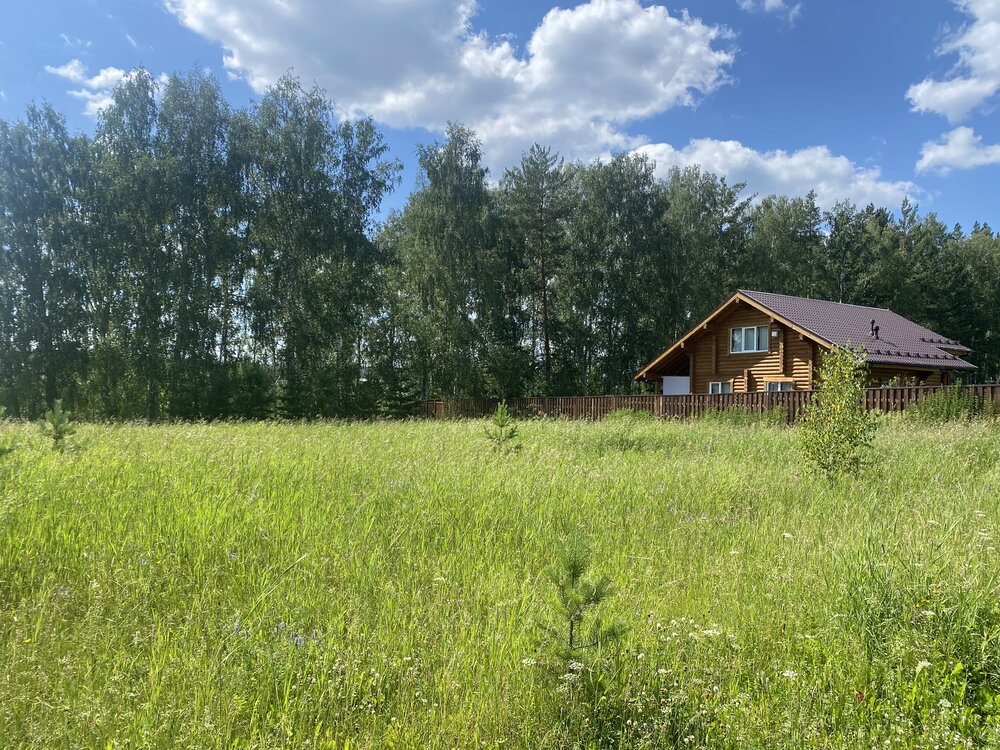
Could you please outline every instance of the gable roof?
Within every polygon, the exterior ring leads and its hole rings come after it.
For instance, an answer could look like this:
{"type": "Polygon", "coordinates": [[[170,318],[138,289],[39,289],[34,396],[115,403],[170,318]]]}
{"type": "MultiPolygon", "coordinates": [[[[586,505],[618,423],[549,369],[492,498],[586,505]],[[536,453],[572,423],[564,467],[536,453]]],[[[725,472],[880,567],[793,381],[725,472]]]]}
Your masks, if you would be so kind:
{"type": "Polygon", "coordinates": [[[956,341],[942,336],[887,309],[871,307],[745,290],[740,293],[757,302],[762,306],[790,320],[829,342],[842,346],[864,346],[870,363],[877,364],[902,365],[937,369],[976,370],[975,366],[955,355],[955,352],[966,353],[972,351],[956,341]],[[874,339],[871,334],[871,324],[873,320],[879,328],[879,339],[874,339]]]}
{"type": "Polygon", "coordinates": [[[976,370],[976,366],[960,358],[955,352],[964,353],[972,351],[955,340],[946,338],[887,309],[856,305],[748,290],[739,290],[684,336],[636,374],[635,380],[647,379],[653,370],[664,364],[707,327],[708,323],[741,301],[748,303],[782,323],[826,348],[836,345],[864,346],[868,363],[921,369],[976,370]],[[871,334],[871,320],[879,327],[879,339],[874,339],[871,334]]]}

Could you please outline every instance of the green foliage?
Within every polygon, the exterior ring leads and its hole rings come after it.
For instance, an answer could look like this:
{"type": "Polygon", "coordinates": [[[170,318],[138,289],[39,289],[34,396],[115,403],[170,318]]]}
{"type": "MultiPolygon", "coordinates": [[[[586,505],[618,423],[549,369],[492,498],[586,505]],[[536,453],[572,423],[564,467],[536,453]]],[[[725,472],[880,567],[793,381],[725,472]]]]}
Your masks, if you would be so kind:
{"type": "Polygon", "coordinates": [[[701,421],[713,424],[719,424],[737,426],[762,426],[780,427],[788,425],[788,415],[785,409],[778,407],[767,409],[753,409],[741,406],[733,406],[728,408],[708,411],[701,417],[701,421]]]}
{"type": "Polygon", "coordinates": [[[903,414],[907,420],[926,423],[938,423],[952,421],[965,421],[982,418],[992,418],[998,414],[994,402],[987,402],[959,384],[931,393],[918,402],[907,407],[903,414]]]}
{"type": "Polygon", "coordinates": [[[805,456],[815,468],[830,478],[856,472],[865,461],[878,425],[876,416],[864,408],[863,400],[865,392],[866,368],[863,353],[847,347],[835,347],[823,354],[822,363],[818,371],[818,387],[812,403],[804,410],[799,429],[800,446],[805,456]]]}
{"type": "Polygon", "coordinates": [[[915,377],[905,377],[897,374],[885,383],[884,387],[888,388],[892,388],[916,386],[918,384],[915,377]]]}
{"type": "Polygon", "coordinates": [[[518,428],[515,418],[505,402],[499,402],[486,427],[487,438],[499,449],[508,449],[514,447],[514,442],[518,434],[518,428]]]}
{"type": "Polygon", "coordinates": [[[72,414],[62,408],[62,399],[56,399],[51,409],[46,412],[44,419],[40,426],[42,433],[52,440],[52,450],[61,452],[67,448],[67,439],[76,433],[76,427],[72,420],[72,414]]]}

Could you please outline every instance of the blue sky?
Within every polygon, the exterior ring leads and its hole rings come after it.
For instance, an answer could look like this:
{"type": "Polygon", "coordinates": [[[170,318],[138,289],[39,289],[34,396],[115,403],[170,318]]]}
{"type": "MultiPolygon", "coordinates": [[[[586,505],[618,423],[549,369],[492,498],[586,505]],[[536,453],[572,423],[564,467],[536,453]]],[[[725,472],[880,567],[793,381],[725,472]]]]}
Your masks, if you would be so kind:
{"type": "Polygon", "coordinates": [[[825,0],[711,0],[682,4],[603,0],[573,4],[480,0],[37,0],[10,4],[0,27],[0,118],[18,119],[29,101],[48,100],[67,115],[72,128],[90,131],[113,83],[139,64],[156,76],[199,66],[213,70],[233,104],[246,105],[287,68],[324,87],[345,115],[373,115],[405,168],[401,185],[387,205],[400,206],[415,183],[415,144],[438,139],[446,121],[460,121],[477,129],[495,178],[535,141],[550,145],[569,158],[589,160],[619,151],[640,151],[655,159],[659,170],[695,163],[748,185],[748,192],[798,194],[815,187],[824,208],[842,199],[897,207],[905,195],[946,221],[969,228],[976,219],[1000,228],[1000,119],[1000,0],[837,2],[825,0]]]}

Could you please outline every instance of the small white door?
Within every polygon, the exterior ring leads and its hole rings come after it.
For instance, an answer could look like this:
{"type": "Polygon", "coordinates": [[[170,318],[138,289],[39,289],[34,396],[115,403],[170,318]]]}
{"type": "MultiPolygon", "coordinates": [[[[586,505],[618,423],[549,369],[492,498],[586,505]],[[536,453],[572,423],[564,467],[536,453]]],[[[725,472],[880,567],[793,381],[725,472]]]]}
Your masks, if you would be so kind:
{"type": "Polygon", "coordinates": [[[690,392],[690,378],[687,376],[663,376],[662,395],[688,395],[690,392]]]}

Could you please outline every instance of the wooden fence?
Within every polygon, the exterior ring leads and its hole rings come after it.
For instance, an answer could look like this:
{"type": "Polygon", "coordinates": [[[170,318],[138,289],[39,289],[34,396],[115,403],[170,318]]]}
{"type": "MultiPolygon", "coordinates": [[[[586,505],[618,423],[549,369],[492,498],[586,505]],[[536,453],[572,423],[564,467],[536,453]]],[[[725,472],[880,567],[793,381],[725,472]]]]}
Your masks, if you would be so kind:
{"type": "MultiPolygon", "coordinates": [[[[612,412],[625,409],[652,413],[655,417],[684,419],[702,416],[708,412],[736,408],[759,412],[779,409],[785,412],[789,422],[794,422],[805,405],[810,404],[815,390],[785,392],[760,392],[719,395],[681,395],[677,396],[645,395],[574,397],[527,397],[506,399],[507,406],[519,417],[549,416],[576,419],[600,419],[612,412]]],[[[492,413],[500,400],[493,398],[453,398],[422,402],[420,415],[435,419],[482,418],[492,413]]],[[[921,386],[917,387],[868,388],[863,402],[868,410],[899,413],[945,386],[921,386]]],[[[957,386],[963,390],[972,392],[979,399],[1000,404],[1000,384],[957,386]]]]}

